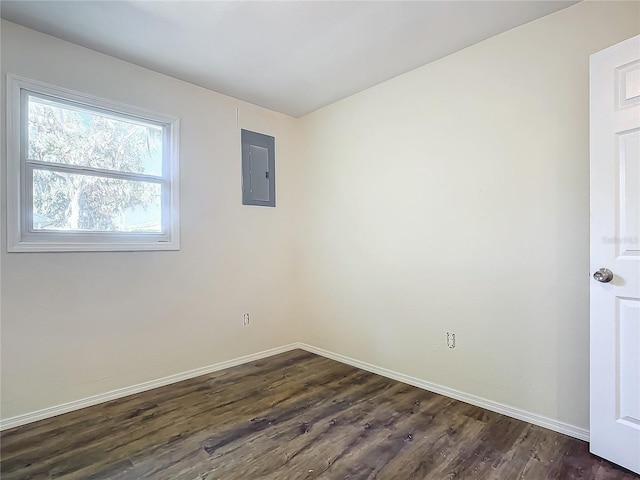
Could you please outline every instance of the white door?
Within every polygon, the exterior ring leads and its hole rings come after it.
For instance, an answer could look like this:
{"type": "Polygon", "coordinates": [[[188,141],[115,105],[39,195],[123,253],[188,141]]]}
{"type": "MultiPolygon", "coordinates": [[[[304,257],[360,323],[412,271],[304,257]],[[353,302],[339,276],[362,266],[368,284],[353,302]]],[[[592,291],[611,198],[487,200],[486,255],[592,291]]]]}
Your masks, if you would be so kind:
{"type": "Polygon", "coordinates": [[[590,361],[590,452],[640,474],[640,35],[592,55],[590,65],[591,104],[590,123],[591,153],[591,245],[590,262],[592,275],[590,291],[591,304],[590,361]]]}

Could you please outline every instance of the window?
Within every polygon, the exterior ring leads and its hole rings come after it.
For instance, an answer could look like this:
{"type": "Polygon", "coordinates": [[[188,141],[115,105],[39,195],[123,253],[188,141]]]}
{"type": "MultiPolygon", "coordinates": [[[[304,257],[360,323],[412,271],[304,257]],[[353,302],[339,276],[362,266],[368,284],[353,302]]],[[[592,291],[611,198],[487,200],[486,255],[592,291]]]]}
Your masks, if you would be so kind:
{"type": "Polygon", "coordinates": [[[7,218],[8,246],[9,252],[42,251],[179,250],[178,185],[178,119],[9,75],[7,111],[8,171],[7,179],[8,207],[7,218]]]}

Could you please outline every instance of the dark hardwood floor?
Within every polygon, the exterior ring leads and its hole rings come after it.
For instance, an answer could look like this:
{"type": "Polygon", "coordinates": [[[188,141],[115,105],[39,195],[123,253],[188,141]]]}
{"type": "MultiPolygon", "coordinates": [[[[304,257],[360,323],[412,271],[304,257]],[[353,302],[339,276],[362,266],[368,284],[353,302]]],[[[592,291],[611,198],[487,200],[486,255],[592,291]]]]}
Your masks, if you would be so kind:
{"type": "Polygon", "coordinates": [[[118,479],[247,480],[256,479],[499,479],[570,479],[625,480],[639,477],[589,454],[587,443],[305,352],[298,350],[6,431],[0,436],[1,480],[22,479],[118,479]]]}

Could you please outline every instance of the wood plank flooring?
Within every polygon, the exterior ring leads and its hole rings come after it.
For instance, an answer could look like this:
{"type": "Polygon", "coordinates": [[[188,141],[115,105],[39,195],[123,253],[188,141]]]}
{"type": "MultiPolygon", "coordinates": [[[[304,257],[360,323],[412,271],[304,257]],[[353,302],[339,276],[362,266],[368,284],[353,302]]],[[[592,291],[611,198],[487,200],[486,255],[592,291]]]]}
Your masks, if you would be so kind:
{"type": "Polygon", "coordinates": [[[625,480],[639,477],[589,454],[587,443],[299,350],[291,352],[5,431],[0,438],[0,471],[2,480],[27,480],[178,479],[182,480],[393,479],[497,479],[572,479],[625,480]]]}

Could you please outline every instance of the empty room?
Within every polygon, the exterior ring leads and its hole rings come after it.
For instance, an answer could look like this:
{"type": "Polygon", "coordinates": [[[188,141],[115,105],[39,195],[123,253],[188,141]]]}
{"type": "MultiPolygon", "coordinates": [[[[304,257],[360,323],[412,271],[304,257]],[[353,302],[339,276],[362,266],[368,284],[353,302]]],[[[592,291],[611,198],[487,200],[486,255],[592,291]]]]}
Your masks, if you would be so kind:
{"type": "Polygon", "coordinates": [[[640,476],[640,1],[0,1],[0,154],[0,476],[3,480],[142,479],[227,480],[367,479],[630,480],[640,476]]]}

